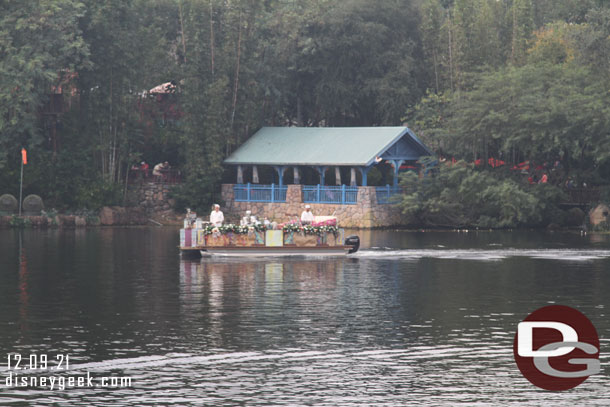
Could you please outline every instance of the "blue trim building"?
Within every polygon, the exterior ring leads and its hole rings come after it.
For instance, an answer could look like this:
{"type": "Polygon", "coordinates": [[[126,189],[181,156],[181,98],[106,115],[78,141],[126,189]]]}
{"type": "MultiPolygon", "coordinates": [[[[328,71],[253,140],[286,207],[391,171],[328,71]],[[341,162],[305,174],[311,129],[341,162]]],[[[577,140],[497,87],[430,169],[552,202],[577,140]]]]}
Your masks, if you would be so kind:
{"type": "Polygon", "coordinates": [[[294,184],[300,184],[302,167],[311,167],[318,173],[319,179],[317,184],[303,186],[303,202],[353,204],[357,202],[358,189],[356,171],[360,172],[360,186],[368,186],[368,172],[383,161],[393,166],[393,186],[386,185],[378,189],[379,201],[389,202],[389,196],[397,189],[399,168],[405,163],[414,164],[422,156],[433,155],[408,127],[343,127],[339,128],[287,127],[264,127],[256,133],[226,159],[223,163],[237,167],[237,178],[235,188],[235,199],[244,202],[284,202],[286,198],[286,186],[284,180],[286,171],[292,168],[294,184]],[[278,184],[262,185],[258,183],[258,170],[259,166],[271,166],[277,174],[278,184]],[[335,167],[336,186],[326,186],[326,172],[335,167]],[[342,182],[340,168],[350,168],[350,177],[349,184],[342,182]],[[251,171],[251,179],[244,182],[245,170],[251,171]]]}

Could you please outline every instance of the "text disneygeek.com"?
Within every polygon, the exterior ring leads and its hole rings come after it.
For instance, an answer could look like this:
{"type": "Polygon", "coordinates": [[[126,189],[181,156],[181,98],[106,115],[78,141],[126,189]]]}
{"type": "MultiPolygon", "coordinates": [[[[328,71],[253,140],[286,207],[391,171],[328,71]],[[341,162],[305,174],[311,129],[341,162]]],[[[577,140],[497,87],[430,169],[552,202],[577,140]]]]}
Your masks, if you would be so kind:
{"type": "Polygon", "coordinates": [[[103,377],[92,377],[88,371],[86,375],[72,376],[63,376],[49,375],[51,376],[18,375],[11,371],[5,379],[3,384],[8,388],[32,388],[54,390],[63,390],[73,388],[105,388],[109,389],[118,388],[127,388],[132,386],[132,377],[117,377],[113,376],[103,377]]]}

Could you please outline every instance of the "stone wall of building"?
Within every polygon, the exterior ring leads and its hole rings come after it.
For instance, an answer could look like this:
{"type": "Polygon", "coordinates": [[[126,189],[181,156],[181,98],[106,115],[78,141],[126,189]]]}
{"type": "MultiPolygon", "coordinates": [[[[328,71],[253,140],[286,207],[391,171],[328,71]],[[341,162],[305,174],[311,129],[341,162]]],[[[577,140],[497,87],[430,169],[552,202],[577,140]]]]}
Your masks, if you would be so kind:
{"type": "Polygon", "coordinates": [[[149,214],[158,213],[171,212],[175,204],[175,201],[169,197],[169,194],[172,184],[146,182],[144,183],[131,185],[129,190],[131,203],[135,206],[142,208],[149,214]]]}
{"type": "MultiPolygon", "coordinates": [[[[334,215],[338,217],[341,226],[351,228],[367,228],[397,226],[402,225],[400,211],[395,205],[385,204],[377,204],[375,186],[358,186],[357,204],[310,204],[315,215],[334,215]]],[[[237,223],[246,210],[251,210],[253,214],[262,219],[266,216],[270,221],[284,222],[299,218],[305,204],[302,201],[302,192],[301,185],[287,185],[286,203],[240,202],[235,202],[233,184],[223,184],[221,193],[224,204],[223,211],[228,222],[237,223]]]]}

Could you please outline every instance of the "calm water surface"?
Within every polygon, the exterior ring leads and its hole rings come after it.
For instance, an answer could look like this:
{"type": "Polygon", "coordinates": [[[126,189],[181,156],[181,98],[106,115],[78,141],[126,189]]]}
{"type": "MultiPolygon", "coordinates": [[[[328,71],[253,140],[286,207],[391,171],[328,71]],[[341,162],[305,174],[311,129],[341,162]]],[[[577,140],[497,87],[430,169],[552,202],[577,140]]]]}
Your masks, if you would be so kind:
{"type": "Polygon", "coordinates": [[[330,259],[181,260],[177,250],[178,230],[167,228],[103,228],[86,230],[0,231],[0,404],[16,406],[153,406],[250,405],[410,405],[537,406],[610,405],[609,355],[610,325],[610,237],[604,236],[535,232],[360,232],[365,248],[354,257],[330,259]],[[602,372],[571,391],[556,394],[537,389],[521,376],[512,358],[512,342],[517,323],[533,310],[554,303],[576,307],[593,321],[601,339],[602,372]],[[8,353],[70,355],[70,371],[62,374],[132,377],[132,387],[119,389],[94,388],[57,390],[6,387],[8,353]]]}

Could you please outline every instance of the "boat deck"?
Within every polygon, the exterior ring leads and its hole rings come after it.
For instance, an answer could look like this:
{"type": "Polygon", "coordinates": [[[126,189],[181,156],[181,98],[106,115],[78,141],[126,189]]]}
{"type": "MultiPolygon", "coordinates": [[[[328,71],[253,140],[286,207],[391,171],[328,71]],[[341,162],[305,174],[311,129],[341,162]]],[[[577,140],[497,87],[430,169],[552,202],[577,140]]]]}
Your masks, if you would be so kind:
{"type": "Polygon", "coordinates": [[[217,246],[215,247],[180,247],[181,251],[185,254],[194,254],[199,252],[204,256],[231,256],[254,257],[283,256],[338,256],[347,255],[352,246],[283,246],[279,247],[259,246],[217,246]]]}

